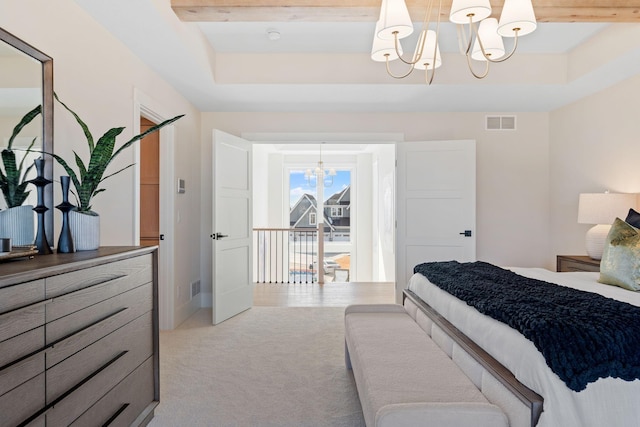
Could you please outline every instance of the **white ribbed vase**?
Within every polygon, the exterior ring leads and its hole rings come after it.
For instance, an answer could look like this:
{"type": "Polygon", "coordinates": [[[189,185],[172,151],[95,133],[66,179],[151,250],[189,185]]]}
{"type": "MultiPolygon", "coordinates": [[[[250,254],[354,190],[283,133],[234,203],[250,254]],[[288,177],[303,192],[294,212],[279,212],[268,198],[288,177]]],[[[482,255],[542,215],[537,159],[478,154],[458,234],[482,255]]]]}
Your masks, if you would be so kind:
{"type": "Polygon", "coordinates": [[[72,209],[69,213],[69,225],[75,249],[76,251],[97,250],[100,244],[100,216],[94,212],[90,214],[82,213],[72,209]]]}
{"type": "Polygon", "coordinates": [[[34,225],[35,212],[33,210],[33,206],[28,205],[21,206],[10,208],[0,211],[0,237],[8,237],[12,239],[12,246],[16,246],[33,245],[35,240],[34,225]]]}

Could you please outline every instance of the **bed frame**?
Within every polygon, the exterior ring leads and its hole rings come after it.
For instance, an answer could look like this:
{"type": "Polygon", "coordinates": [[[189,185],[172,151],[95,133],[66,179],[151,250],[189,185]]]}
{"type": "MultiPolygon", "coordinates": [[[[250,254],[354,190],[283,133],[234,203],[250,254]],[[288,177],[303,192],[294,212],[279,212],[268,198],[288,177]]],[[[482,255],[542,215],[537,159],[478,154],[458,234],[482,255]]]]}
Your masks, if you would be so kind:
{"type": "Polygon", "coordinates": [[[413,292],[406,288],[403,292],[403,302],[408,299],[415,305],[452,339],[456,343],[472,357],[487,371],[530,410],[531,416],[531,422],[530,426],[534,427],[537,423],[543,408],[543,398],[539,395],[518,381],[512,373],[504,366],[448,321],[433,308],[421,299],[413,292]]]}

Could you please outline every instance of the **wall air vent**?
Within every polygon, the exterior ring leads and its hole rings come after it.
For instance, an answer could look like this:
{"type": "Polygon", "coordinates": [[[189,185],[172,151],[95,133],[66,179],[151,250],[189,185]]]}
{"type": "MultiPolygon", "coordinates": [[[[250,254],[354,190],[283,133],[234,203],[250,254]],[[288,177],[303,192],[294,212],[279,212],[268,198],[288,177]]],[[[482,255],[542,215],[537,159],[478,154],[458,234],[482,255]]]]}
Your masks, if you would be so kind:
{"type": "Polygon", "coordinates": [[[516,130],[516,116],[486,116],[486,130],[516,130]]]}

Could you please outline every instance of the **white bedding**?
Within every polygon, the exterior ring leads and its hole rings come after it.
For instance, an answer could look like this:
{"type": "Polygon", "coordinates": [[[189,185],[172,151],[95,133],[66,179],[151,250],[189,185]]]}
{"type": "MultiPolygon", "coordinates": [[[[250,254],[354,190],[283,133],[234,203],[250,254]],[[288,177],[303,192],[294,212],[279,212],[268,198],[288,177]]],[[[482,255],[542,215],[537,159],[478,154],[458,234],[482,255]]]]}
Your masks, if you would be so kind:
{"type": "MultiPolygon", "coordinates": [[[[415,293],[512,372],[519,381],[542,396],[544,400],[543,411],[537,426],[542,427],[567,427],[640,426],[640,379],[631,382],[610,378],[605,378],[589,384],[585,390],[578,392],[571,391],[564,383],[547,365],[542,355],[531,342],[514,329],[485,315],[432,284],[422,274],[414,274],[407,287],[415,293]]],[[[558,273],[536,268],[510,268],[517,274],[599,294],[635,305],[640,307],[640,293],[597,283],[598,273],[573,272],[558,273]]],[[[640,325],[629,325],[629,327],[640,327],[640,325]]]]}

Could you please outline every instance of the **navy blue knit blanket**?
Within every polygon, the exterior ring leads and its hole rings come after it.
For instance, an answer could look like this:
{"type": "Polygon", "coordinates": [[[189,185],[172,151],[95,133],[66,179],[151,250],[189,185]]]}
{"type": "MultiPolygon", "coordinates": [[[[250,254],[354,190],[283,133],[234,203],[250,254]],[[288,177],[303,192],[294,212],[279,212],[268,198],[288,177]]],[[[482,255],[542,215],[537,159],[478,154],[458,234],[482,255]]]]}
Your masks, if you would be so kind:
{"type": "Polygon", "coordinates": [[[451,261],[426,263],[415,266],[414,271],[423,275],[432,283],[475,308],[480,312],[508,325],[529,339],[543,355],[547,364],[566,384],[571,390],[580,391],[600,378],[612,377],[630,381],[640,378],[640,308],[635,306],[599,295],[521,276],[515,273],[484,262],[464,263],[451,261]]]}

